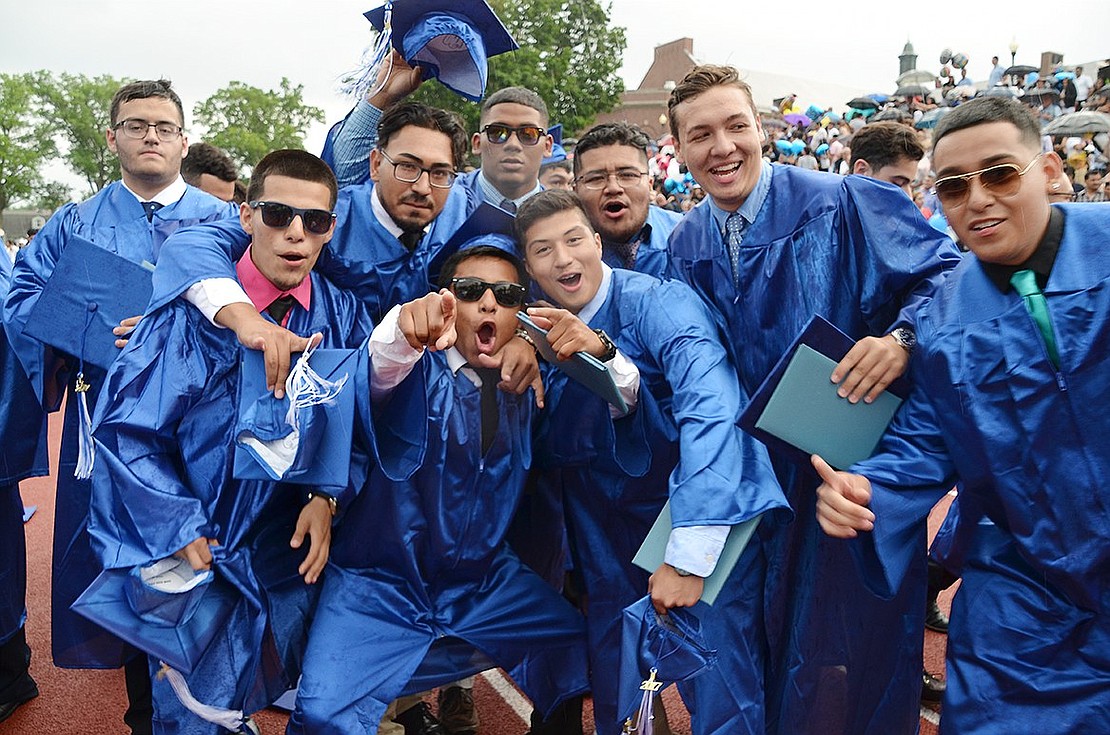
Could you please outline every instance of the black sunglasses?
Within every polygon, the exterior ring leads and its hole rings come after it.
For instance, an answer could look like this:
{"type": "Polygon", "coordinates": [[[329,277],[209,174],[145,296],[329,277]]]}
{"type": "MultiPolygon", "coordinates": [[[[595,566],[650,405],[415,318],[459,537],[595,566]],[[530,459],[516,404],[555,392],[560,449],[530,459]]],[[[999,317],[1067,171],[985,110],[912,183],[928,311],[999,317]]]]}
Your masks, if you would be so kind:
{"type": "Polygon", "coordinates": [[[546,135],[546,130],[537,126],[524,126],[514,127],[501,124],[488,124],[480,131],[485,132],[488,142],[499,145],[506,143],[512,134],[515,133],[520,143],[525,146],[533,146],[537,144],[542,136],[546,135]]]}
{"type": "Polygon", "coordinates": [[[253,209],[260,209],[263,223],[269,227],[281,229],[289,226],[296,216],[300,216],[305,230],[314,234],[322,235],[327,233],[336,217],[335,213],[320,209],[303,209],[277,202],[261,201],[253,201],[248,204],[253,209]]]}
{"type": "Polygon", "coordinates": [[[451,278],[452,290],[461,301],[470,302],[475,302],[480,300],[487,290],[491,290],[498,304],[507,307],[519,307],[524,304],[526,293],[525,287],[519,284],[505,281],[494,283],[471,277],[451,278]]]}

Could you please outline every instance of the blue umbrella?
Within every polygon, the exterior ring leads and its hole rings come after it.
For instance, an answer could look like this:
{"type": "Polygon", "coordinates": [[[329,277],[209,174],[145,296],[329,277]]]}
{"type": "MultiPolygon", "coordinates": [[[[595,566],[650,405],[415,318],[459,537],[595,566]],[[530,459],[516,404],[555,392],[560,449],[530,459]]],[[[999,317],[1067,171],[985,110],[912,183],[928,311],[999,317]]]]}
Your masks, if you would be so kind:
{"type": "Polygon", "coordinates": [[[939,107],[925,113],[920,120],[915,123],[915,127],[919,129],[930,129],[934,128],[941,118],[949,112],[950,108],[944,107],[939,107]]]}

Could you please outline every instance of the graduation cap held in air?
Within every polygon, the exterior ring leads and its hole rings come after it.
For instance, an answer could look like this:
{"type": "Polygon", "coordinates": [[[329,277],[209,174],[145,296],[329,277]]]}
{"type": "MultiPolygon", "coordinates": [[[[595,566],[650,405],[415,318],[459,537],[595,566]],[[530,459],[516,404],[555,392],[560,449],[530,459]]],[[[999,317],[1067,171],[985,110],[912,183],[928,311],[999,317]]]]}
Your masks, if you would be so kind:
{"type": "Polygon", "coordinates": [[[364,14],[375,28],[391,37],[393,47],[402,53],[407,63],[424,68],[426,76],[437,77],[442,84],[467,99],[476,102],[484,96],[488,73],[488,58],[520,48],[485,0],[394,0],[364,14]]]}

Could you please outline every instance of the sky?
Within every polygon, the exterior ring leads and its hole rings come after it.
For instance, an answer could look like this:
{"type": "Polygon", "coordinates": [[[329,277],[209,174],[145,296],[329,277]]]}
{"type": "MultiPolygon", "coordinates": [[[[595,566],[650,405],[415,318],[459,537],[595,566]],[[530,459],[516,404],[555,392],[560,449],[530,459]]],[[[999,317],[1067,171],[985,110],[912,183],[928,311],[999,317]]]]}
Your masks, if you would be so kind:
{"type": "MultiPolygon", "coordinates": [[[[988,76],[992,54],[1008,66],[1010,41],[1018,43],[1017,62],[1038,66],[1042,50],[1057,51],[1071,64],[1110,57],[1110,0],[1071,0],[1050,11],[1044,0],[964,0],[960,2],[869,0],[796,4],[735,0],[611,0],[611,21],[626,28],[628,43],[621,74],[629,88],[636,88],[651,63],[655,46],[689,35],[700,60],[845,84],[875,91],[892,92],[903,45],[910,39],[919,57],[918,68],[939,72],[939,54],[946,48],[969,55],[969,76],[975,81],[988,76]]],[[[378,0],[187,0],[165,3],[111,0],[0,0],[0,73],[41,70],[137,78],[169,77],[184,101],[187,116],[194,105],[234,79],[264,89],[276,89],[283,76],[305,87],[305,101],[324,109],[329,123],[341,118],[352,103],[337,93],[337,78],[356,66],[371,37],[362,12],[382,3],[378,0]]],[[[310,130],[305,147],[319,151],[327,126],[318,124],[310,130]]]]}

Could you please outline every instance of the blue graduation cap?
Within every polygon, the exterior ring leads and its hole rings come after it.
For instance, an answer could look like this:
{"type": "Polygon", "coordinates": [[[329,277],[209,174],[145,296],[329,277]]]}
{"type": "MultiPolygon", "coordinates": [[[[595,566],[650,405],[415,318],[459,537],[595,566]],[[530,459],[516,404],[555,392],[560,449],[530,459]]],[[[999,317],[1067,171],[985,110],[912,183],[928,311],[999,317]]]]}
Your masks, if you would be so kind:
{"type": "Polygon", "coordinates": [[[483,201],[451,236],[428,264],[429,285],[439,284],[439,276],[446,261],[457,252],[478,245],[490,245],[500,248],[516,255],[515,241],[513,237],[514,215],[490,203],[483,201]]]}
{"type": "Polygon", "coordinates": [[[31,337],[91,364],[106,370],[119,353],[112,330],[122,319],[144,314],[152,293],[152,270],[124,258],[81,237],[73,236],[69,240],[30,314],[24,330],[31,337]]]}
{"type": "Polygon", "coordinates": [[[195,572],[186,561],[171,556],[146,566],[103,571],[72,605],[73,610],[122,639],[184,673],[191,673],[216,636],[221,633],[240,595],[233,585],[211,571],[195,572]]]}
{"type": "Polygon", "coordinates": [[[657,614],[648,595],[625,608],[622,614],[621,648],[618,673],[620,684],[618,695],[618,715],[621,720],[631,717],[641,705],[641,699],[650,702],[649,696],[671,684],[690,679],[716,665],[717,651],[708,646],[701,631],[701,623],[695,613],[686,608],[671,609],[664,617],[657,614]]]}
{"type": "Polygon", "coordinates": [[[299,484],[345,488],[348,484],[355,403],[354,384],[348,380],[357,371],[359,350],[318,349],[307,354],[307,360],[300,360],[291,372],[285,396],[279,400],[267,389],[264,359],[262,352],[243,348],[241,352],[238,418],[233,473],[235,479],[281,481],[299,484]]]}
{"type": "Polygon", "coordinates": [[[488,58],[520,48],[485,0],[395,0],[363,14],[377,30],[385,32],[387,9],[391,12],[392,45],[399,50],[410,65],[418,65],[453,91],[476,103],[484,95],[488,74],[488,58]]]}
{"type": "Polygon", "coordinates": [[[546,165],[566,160],[567,156],[566,149],[562,146],[563,132],[563,125],[560,123],[549,128],[547,132],[553,139],[553,143],[552,152],[550,156],[544,158],[541,165],[546,165]]]}

